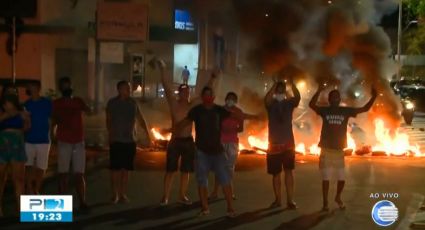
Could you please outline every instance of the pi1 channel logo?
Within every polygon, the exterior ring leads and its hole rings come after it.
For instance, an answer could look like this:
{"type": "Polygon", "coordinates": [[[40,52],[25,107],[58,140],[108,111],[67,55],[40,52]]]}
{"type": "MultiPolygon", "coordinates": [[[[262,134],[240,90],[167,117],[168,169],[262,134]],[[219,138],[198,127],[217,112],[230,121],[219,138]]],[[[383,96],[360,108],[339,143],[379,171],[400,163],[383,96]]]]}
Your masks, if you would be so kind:
{"type": "Polygon", "coordinates": [[[381,200],[374,205],[372,209],[372,213],[371,213],[373,221],[378,225],[384,227],[385,227],[389,226],[393,224],[397,221],[399,213],[398,214],[398,209],[393,202],[386,200],[381,200]]]}
{"type": "Polygon", "coordinates": [[[72,222],[73,218],[72,195],[22,195],[20,198],[20,221],[23,222],[72,222]]]}

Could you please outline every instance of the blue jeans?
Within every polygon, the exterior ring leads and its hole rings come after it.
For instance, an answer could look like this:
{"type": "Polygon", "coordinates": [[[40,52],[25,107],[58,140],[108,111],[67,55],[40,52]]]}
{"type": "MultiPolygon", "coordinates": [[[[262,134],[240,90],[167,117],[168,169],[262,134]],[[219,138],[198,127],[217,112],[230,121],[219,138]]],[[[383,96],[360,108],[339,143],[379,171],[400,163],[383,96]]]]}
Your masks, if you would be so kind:
{"type": "Polygon", "coordinates": [[[198,185],[202,187],[208,187],[208,180],[209,172],[212,171],[214,172],[217,179],[221,186],[225,186],[230,184],[231,178],[228,167],[226,158],[223,153],[213,154],[207,154],[197,149],[196,158],[196,169],[195,169],[198,185]]]}

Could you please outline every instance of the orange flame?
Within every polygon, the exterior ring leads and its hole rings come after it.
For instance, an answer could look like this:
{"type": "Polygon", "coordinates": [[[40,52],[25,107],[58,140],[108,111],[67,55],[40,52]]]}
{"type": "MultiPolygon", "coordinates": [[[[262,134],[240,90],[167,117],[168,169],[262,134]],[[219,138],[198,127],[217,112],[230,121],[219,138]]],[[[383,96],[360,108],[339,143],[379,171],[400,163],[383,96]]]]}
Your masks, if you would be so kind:
{"type": "MultiPolygon", "coordinates": [[[[263,132],[263,136],[262,134],[261,137],[257,137],[252,135],[248,137],[248,142],[251,148],[256,148],[264,150],[267,150],[268,148],[268,138],[266,134],[264,134],[268,132],[263,132]]],[[[265,152],[261,151],[257,151],[257,153],[262,154],[266,154],[265,152]]]]}
{"type": "MultiPolygon", "coordinates": [[[[397,129],[394,135],[391,135],[390,129],[386,127],[384,121],[381,119],[374,119],[375,127],[374,133],[377,143],[372,147],[372,151],[381,151],[386,152],[387,155],[408,155],[418,157],[425,157],[425,153],[421,153],[420,148],[417,144],[412,145],[409,141],[409,135],[397,129]]],[[[266,129],[254,135],[250,135],[248,138],[248,146],[255,149],[259,149],[264,150],[268,149],[268,142],[267,131],[266,129]]],[[[306,154],[313,155],[320,155],[321,148],[316,144],[312,144],[311,146],[307,147],[305,143],[301,142],[296,145],[295,151],[299,153],[306,155],[306,154]]],[[[354,139],[350,133],[347,133],[347,149],[353,150],[353,153],[360,148],[358,148],[354,139]]],[[[240,144],[240,149],[246,149],[247,146],[240,144]]],[[[260,154],[265,154],[265,152],[261,151],[256,152],[260,154]]]]}
{"type": "Polygon", "coordinates": [[[306,148],[304,143],[300,143],[296,146],[295,151],[304,155],[306,154],[306,148]]]}
{"type": "Polygon", "coordinates": [[[151,131],[153,135],[156,140],[170,140],[171,138],[171,133],[164,135],[163,136],[157,128],[152,128],[151,131]]]}
{"type": "Polygon", "coordinates": [[[398,129],[397,129],[393,135],[391,135],[390,129],[385,127],[385,122],[381,119],[374,119],[375,129],[375,136],[377,140],[376,145],[372,147],[372,151],[384,151],[388,155],[411,155],[419,157],[420,156],[425,156],[421,152],[418,145],[411,145],[409,141],[409,136],[398,129]]]}

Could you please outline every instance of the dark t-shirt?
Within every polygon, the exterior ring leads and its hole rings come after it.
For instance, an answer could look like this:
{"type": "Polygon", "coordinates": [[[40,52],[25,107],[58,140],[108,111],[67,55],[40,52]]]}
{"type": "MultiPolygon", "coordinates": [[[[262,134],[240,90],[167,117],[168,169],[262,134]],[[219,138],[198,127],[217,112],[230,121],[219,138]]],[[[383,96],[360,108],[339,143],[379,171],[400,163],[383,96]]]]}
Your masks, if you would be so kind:
{"type": "Polygon", "coordinates": [[[270,145],[284,145],[288,149],[292,149],[295,147],[294,134],[293,136],[292,124],[293,112],[297,105],[297,101],[294,99],[285,100],[280,102],[274,99],[269,106],[266,107],[268,114],[268,129],[269,135],[268,137],[270,145]]]}
{"type": "Polygon", "coordinates": [[[355,117],[359,112],[357,108],[343,107],[334,107],[336,108],[328,107],[319,107],[318,113],[322,118],[323,121],[319,146],[319,147],[324,148],[341,150],[347,147],[347,138],[346,134],[348,121],[350,117],[355,117]]]}
{"type": "Polygon", "coordinates": [[[195,124],[196,138],[196,147],[203,152],[209,154],[223,154],[223,147],[221,143],[221,126],[222,122],[225,118],[229,117],[231,113],[224,108],[220,106],[216,105],[209,109],[202,105],[197,105],[190,110],[188,114],[188,119],[192,120],[195,124]]]}
{"type": "Polygon", "coordinates": [[[125,99],[121,99],[118,97],[114,97],[108,101],[106,110],[110,117],[110,135],[111,141],[116,142],[127,143],[131,143],[135,142],[136,138],[136,118],[138,113],[140,113],[138,108],[137,103],[134,99],[130,98],[125,99]]]}
{"type": "Polygon", "coordinates": [[[31,127],[26,133],[26,142],[33,144],[45,144],[50,142],[49,133],[50,126],[49,121],[52,111],[52,102],[48,99],[43,97],[38,100],[34,100],[30,99],[24,104],[26,110],[30,113],[31,119],[31,127]]]}

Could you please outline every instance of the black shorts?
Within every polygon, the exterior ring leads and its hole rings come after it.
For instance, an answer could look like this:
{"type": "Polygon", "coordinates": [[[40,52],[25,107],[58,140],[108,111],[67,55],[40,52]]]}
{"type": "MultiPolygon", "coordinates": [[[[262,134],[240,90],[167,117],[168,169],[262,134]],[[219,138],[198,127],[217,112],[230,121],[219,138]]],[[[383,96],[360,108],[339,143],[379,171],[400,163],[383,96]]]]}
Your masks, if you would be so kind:
{"type": "Polygon", "coordinates": [[[110,169],[113,170],[119,170],[123,169],[128,170],[133,170],[134,168],[134,160],[136,152],[136,143],[125,143],[115,142],[110,144],[110,169]]]}
{"type": "Polygon", "coordinates": [[[267,172],[270,174],[274,175],[282,172],[282,168],[286,170],[293,170],[295,167],[295,151],[291,150],[288,150],[281,153],[273,154],[267,154],[267,172]]]}
{"type": "Polygon", "coordinates": [[[177,171],[180,157],[181,158],[180,163],[180,172],[194,172],[194,161],[196,148],[192,137],[188,137],[186,138],[174,138],[169,142],[167,150],[166,169],[167,172],[173,172],[177,171]]]}

